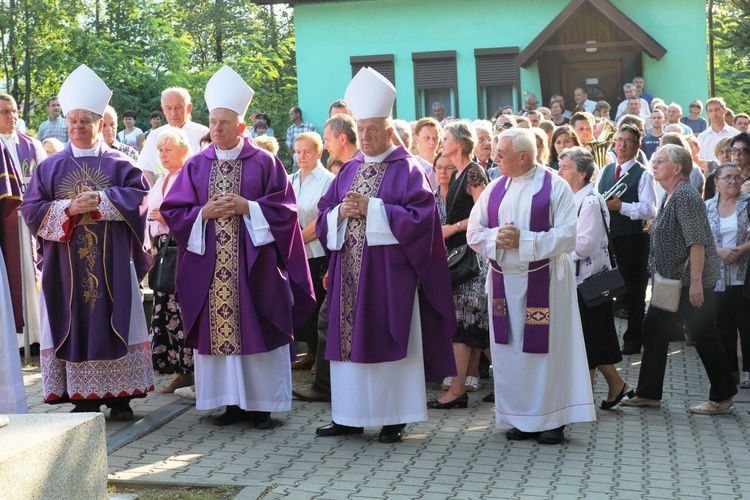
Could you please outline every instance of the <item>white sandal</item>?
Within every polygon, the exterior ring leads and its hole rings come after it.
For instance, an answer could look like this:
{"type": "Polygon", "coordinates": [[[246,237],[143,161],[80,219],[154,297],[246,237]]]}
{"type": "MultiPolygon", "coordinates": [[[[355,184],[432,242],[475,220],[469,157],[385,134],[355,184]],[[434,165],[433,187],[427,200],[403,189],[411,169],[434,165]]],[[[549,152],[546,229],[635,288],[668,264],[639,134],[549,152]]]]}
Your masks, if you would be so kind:
{"type": "Polygon", "coordinates": [[[479,388],[480,385],[478,377],[470,376],[469,375],[466,379],[465,384],[465,388],[467,392],[476,392],[479,388]]]}
{"type": "Polygon", "coordinates": [[[445,377],[442,382],[441,386],[441,390],[446,391],[450,389],[452,383],[453,377],[445,377]]]}

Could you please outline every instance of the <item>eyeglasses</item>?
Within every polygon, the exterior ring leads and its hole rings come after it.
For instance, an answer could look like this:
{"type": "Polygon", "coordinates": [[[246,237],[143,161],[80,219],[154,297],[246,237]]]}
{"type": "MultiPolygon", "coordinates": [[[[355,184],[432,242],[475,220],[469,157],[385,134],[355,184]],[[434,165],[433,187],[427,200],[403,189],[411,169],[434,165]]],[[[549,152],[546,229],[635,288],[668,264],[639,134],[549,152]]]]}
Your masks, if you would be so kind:
{"type": "Polygon", "coordinates": [[[495,125],[495,129],[497,130],[502,129],[507,129],[512,128],[513,124],[509,122],[506,122],[502,123],[498,123],[495,125]]]}
{"type": "Polygon", "coordinates": [[[690,103],[689,108],[694,108],[701,109],[701,106],[696,104],[691,104],[690,103]]]}
{"type": "Polygon", "coordinates": [[[742,177],[740,176],[723,176],[725,177],[720,177],[717,179],[723,180],[728,183],[730,183],[734,182],[738,183],[742,181],[742,177]]]}
{"type": "Polygon", "coordinates": [[[739,156],[746,156],[750,153],[750,149],[746,148],[735,148],[733,147],[729,149],[729,153],[731,154],[735,154],[739,156]]]}
{"type": "Polygon", "coordinates": [[[434,170],[437,172],[451,172],[453,171],[457,169],[454,167],[436,167],[434,170]]]}
{"type": "Polygon", "coordinates": [[[639,144],[637,143],[639,142],[630,139],[616,138],[614,142],[617,144],[625,144],[631,146],[639,144]]]}
{"type": "Polygon", "coordinates": [[[0,115],[4,116],[11,115],[17,115],[19,110],[17,109],[7,109],[3,110],[0,110],[0,115]]]}

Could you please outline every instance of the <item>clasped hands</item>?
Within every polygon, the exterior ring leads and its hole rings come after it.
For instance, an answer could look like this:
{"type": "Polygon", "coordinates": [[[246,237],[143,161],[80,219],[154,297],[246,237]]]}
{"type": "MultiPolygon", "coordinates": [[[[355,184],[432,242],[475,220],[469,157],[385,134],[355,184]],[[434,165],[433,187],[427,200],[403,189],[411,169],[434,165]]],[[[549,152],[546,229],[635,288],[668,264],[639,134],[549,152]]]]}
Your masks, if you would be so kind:
{"type": "Polygon", "coordinates": [[[515,249],[519,247],[520,235],[520,229],[515,226],[513,221],[506,223],[499,231],[496,240],[496,247],[499,249],[515,249]]]}
{"type": "Polygon", "coordinates": [[[738,247],[733,247],[721,248],[717,248],[717,253],[721,260],[730,265],[736,264],[739,260],[742,254],[738,247]]]}
{"type": "Polygon", "coordinates": [[[249,215],[249,208],[248,201],[240,195],[234,194],[220,195],[216,194],[210,198],[208,202],[202,207],[202,216],[203,220],[214,219],[227,219],[237,215],[249,215]]]}
{"type": "Polygon", "coordinates": [[[369,202],[369,198],[360,194],[353,192],[348,192],[343,200],[339,209],[339,216],[341,219],[346,218],[353,218],[357,219],[362,218],[366,218],[369,202]]]}
{"type": "Polygon", "coordinates": [[[84,186],[83,191],[74,198],[69,207],[67,212],[71,215],[74,215],[86,213],[96,210],[98,206],[101,202],[101,198],[98,192],[93,190],[89,186],[84,186]]]}

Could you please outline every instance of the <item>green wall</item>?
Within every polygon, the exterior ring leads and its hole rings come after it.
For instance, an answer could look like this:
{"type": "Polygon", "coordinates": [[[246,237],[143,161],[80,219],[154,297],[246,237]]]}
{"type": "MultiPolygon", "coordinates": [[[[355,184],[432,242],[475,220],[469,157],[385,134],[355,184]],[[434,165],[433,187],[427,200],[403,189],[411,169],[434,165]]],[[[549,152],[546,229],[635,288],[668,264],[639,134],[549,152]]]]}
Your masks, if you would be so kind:
{"type": "MultiPolygon", "coordinates": [[[[299,5],[295,6],[295,20],[299,100],[305,119],[312,122],[322,131],[330,102],[342,96],[351,77],[350,57],[393,53],[397,95],[397,116],[409,120],[416,119],[412,52],[453,50],[457,52],[459,111],[462,118],[475,118],[477,114],[477,99],[474,49],[517,46],[522,51],[534,38],[569,2],[565,0],[531,0],[524,2],[505,0],[366,0],[362,1],[299,5]]],[[[613,0],[614,4],[664,46],[668,52],[660,62],[643,54],[643,65],[647,91],[653,95],[664,95],[666,100],[679,102],[687,111],[687,103],[696,98],[706,99],[707,93],[707,50],[704,0],[663,0],[656,2],[613,0]]],[[[521,68],[520,90],[541,94],[538,69],[535,63],[527,69],[521,68]]]]}

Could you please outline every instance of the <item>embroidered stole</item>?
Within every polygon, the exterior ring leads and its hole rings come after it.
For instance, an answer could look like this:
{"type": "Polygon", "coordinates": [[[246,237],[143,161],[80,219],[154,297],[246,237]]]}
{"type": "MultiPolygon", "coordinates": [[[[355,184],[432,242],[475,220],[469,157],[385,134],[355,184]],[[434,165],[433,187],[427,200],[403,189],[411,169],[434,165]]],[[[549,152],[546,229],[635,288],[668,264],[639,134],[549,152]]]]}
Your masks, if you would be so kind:
{"type": "MultiPolygon", "coordinates": [[[[239,282],[239,250],[240,230],[243,223],[241,216],[236,216],[226,219],[215,219],[216,258],[213,277],[209,293],[210,355],[242,355],[242,342],[240,325],[239,282]]],[[[209,181],[209,197],[218,194],[223,196],[229,193],[238,193],[241,187],[242,160],[216,160],[212,163],[209,181]]]]}
{"type": "MultiPolygon", "coordinates": [[[[339,322],[340,327],[341,357],[342,361],[350,361],[352,348],[353,334],[361,270],[366,240],[366,218],[349,218],[347,224],[341,255],[340,311],[339,322]]],[[[347,191],[352,191],[367,197],[375,197],[380,189],[388,164],[376,162],[365,162],[357,169],[350,187],[347,191]]]]}
{"type": "MultiPolygon", "coordinates": [[[[547,353],[549,346],[549,301],[550,281],[549,258],[530,263],[528,271],[527,300],[523,344],[523,353],[547,353]]],[[[509,344],[509,339],[506,295],[502,270],[495,260],[490,260],[493,272],[492,277],[493,292],[492,311],[495,342],[499,344],[509,344]]],[[[550,230],[549,218],[551,199],[551,173],[545,170],[542,188],[532,197],[530,223],[529,231],[542,232],[550,230]]],[[[499,208],[506,193],[508,177],[503,176],[489,197],[488,214],[490,228],[499,227],[499,208]]]]}

